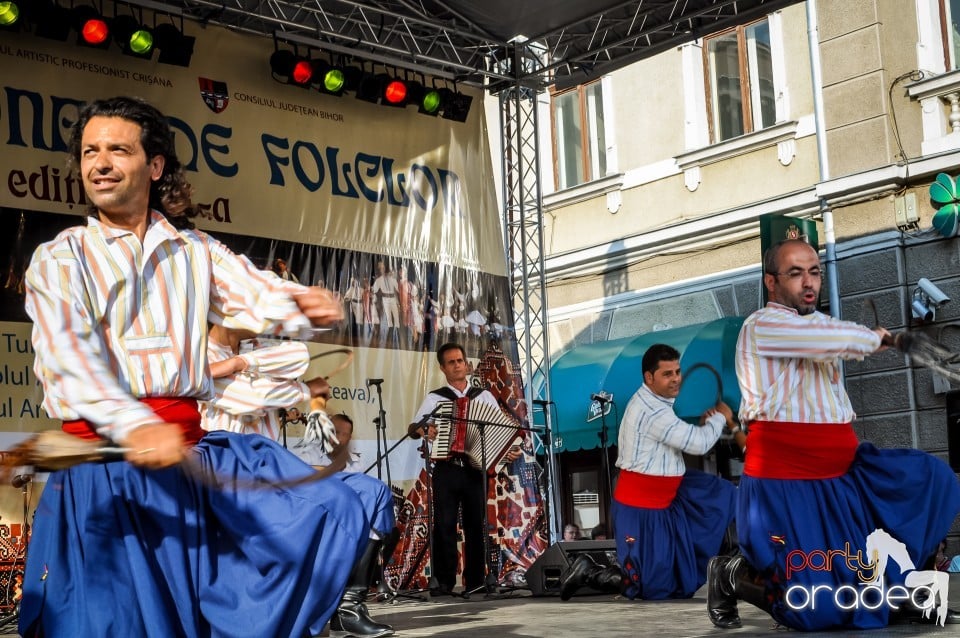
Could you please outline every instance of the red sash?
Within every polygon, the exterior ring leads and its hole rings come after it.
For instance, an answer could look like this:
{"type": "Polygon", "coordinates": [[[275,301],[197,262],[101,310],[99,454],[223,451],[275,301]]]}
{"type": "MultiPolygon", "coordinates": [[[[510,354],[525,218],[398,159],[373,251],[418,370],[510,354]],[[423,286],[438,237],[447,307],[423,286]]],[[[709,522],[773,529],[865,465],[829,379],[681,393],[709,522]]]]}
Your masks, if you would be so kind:
{"type": "Polygon", "coordinates": [[[661,476],[649,475],[621,469],[614,492],[614,500],[624,505],[649,509],[664,509],[670,506],[675,497],[683,476],[661,476]]]}
{"type": "MultiPolygon", "coordinates": [[[[200,427],[201,419],[196,399],[190,398],[158,397],[139,398],[139,401],[150,408],[162,422],[180,424],[185,442],[190,445],[197,443],[206,432],[200,427]]],[[[63,421],[62,430],[67,433],[88,440],[98,440],[103,438],[97,433],[95,425],[84,419],[63,421]]]]}
{"type": "Polygon", "coordinates": [[[747,447],[743,474],[750,477],[776,479],[824,479],[837,477],[846,473],[853,461],[859,442],[851,424],[831,424],[754,421],[748,427],[747,447]]]}

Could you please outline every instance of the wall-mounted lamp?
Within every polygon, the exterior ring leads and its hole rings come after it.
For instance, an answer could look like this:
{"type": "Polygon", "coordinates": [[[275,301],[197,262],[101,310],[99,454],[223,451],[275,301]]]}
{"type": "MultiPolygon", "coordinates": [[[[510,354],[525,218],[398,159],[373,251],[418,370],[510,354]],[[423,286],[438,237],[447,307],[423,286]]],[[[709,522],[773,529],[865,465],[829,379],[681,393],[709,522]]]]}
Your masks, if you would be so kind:
{"type": "Polygon", "coordinates": [[[936,310],[950,301],[950,297],[945,294],[941,289],[925,278],[920,278],[917,283],[917,287],[914,291],[911,307],[913,317],[925,322],[929,322],[934,320],[936,315],[936,310]]]}

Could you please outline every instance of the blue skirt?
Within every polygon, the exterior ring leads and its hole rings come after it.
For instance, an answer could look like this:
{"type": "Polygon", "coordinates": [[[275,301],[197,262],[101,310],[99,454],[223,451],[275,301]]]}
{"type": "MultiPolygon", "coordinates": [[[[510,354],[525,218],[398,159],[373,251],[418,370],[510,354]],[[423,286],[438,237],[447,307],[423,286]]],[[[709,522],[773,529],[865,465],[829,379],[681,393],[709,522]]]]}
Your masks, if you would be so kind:
{"type": "Polygon", "coordinates": [[[650,509],[630,506],[614,501],[612,508],[618,559],[629,581],[625,594],[632,599],[640,598],[650,600],[673,598],[690,598],[705,583],[707,561],[718,553],[725,533],[734,516],[736,489],[733,484],[714,475],[691,469],[685,473],[674,500],[668,508],[650,509]]]}
{"type": "Polygon", "coordinates": [[[874,628],[887,626],[890,608],[876,590],[864,594],[865,580],[872,578],[873,553],[867,551],[867,537],[888,536],[888,547],[900,546],[901,555],[891,554],[885,573],[884,589],[903,584],[906,574],[901,570],[924,569],[924,562],[935,554],[940,541],[946,536],[960,508],[960,484],[949,466],[927,453],[911,449],[878,449],[868,443],[861,443],[849,472],[837,478],[817,480],[762,479],[745,476],[740,481],[737,517],[742,551],[749,562],[764,575],[772,599],[774,619],[783,624],[799,630],[819,630],[831,628],[874,628]]]}
{"type": "Polygon", "coordinates": [[[351,568],[368,539],[369,525],[357,495],[340,480],[323,480],[288,489],[247,489],[251,481],[296,479],[313,470],[275,442],[258,435],[211,432],[196,446],[194,459],[203,475],[229,485],[220,490],[200,483],[177,468],[154,471],[140,470],[125,462],[81,465],[51,474],[36,510],[23,587],[20,628],[21,636],[74,637],[112,636],[296,638],[320,633],[342,597],[351,568]]]}
{"type": "Polygon", "coordinates": [[[389,534],[396,527],[394,500],[391,490],[383,481],[362,473],[340,472],[333,476],[340,479],[358,495],[362,503],[363,509],[371,525],[371,529],[381,538],[389,534]]]}

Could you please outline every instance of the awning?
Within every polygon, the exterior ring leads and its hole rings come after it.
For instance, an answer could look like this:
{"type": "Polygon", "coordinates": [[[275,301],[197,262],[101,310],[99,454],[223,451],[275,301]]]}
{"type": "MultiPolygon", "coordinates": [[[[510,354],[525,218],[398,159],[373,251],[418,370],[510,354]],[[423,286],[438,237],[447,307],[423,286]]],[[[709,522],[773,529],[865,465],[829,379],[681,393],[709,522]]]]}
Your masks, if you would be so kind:
{"type": "MultiPolygon", "coordinates": [[[[698,422],[701,413],[715,404],[718,392],[716,377],[710,370],[695,364],[706,363],[720,374],[723,400],[736,412],[741,400],[734,367],[735,347],[743,317],[732,317],[701,324],[575,347],[557,358],[550,368],[551,391],[554,408],[551,412],[554,448],[556,452],[597,448],[600,443],[599,435],[603,421],[600,414],[601,403],[591,399],[591,395],[604,393],[612,395],[604,416],[608,432],[608,446],[616,445],[620,418],[629,400],[643,382],[641,367],[642,356],[652,344],[661,343],[669,344],[681,352],[681,370],[686,374],[675,406],[678,416],[690,422],[698,422]]],[[[533,383],[534,396],[542,396],[542,379],[534,378],[533,383]]],[[[534,414],[534,424],[544,425],[544,412],[538,408],[534,414]]]]}

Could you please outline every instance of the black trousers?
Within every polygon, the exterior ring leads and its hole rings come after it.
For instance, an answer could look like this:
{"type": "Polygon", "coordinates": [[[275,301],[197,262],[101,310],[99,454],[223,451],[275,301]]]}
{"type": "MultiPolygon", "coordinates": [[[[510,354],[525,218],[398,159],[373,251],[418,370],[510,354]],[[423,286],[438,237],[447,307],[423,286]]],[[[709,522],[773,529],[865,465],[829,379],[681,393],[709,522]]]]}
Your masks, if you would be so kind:
{"type": "Polygon", "coordinates": [[[434,533],[432,546],[434,575],[440,585],[452,588],[455,584],[458,560],[457,530],[458,514],[462,516],[462,527],[464,535],[464,579],[467,590],[484,585],[485,569],[483,515],[486,504],[486,489],[484,473],[469,466],[463,467],[448,461],[439,460],[435,464],[433,472],[434,533]]]}

